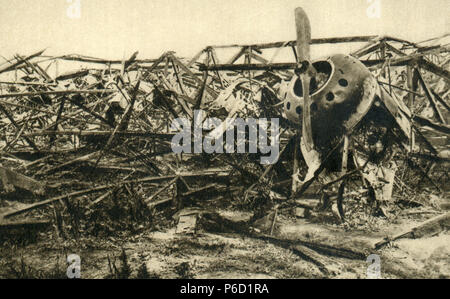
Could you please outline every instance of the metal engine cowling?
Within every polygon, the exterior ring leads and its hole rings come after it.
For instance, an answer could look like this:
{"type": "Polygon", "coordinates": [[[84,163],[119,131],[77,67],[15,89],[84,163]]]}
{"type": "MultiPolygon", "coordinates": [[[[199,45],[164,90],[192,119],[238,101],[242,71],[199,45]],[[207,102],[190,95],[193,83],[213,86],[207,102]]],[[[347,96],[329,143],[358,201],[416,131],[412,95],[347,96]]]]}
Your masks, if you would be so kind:
{"type": "MultiPolygon", "coordinates": [[[[359,60],[347,55],[334,55],[325,60],[312,62],[318,74],[315,78],[311,79],[311,120],[314,146],[321,153],[327,152],[345,134],[349,134],[358,123],[366,114],[373,103],[378,86],[375,78],[370,72],[359,60]]],[[[295,76],[290,82],[285,99],[285,114],[290,121],[301,126],[302,121],[303,101],[302,85],[300,79],[295,76]]]]}

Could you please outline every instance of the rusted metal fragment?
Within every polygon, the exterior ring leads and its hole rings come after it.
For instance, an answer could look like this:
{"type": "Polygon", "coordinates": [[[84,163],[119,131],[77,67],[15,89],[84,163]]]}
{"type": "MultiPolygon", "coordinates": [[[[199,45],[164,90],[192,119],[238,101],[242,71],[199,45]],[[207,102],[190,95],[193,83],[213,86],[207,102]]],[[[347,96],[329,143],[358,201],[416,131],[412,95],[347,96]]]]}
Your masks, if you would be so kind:
{"type": "Polygon", "coordinates": [[[6,168],[0,166],[0,175],[3,187],[7,192],[14,192],[16,187],[27,190],[34,193],[38,195],[45,195],[45,184],[42,183],[34,179],[28,177],[6,168]]]}

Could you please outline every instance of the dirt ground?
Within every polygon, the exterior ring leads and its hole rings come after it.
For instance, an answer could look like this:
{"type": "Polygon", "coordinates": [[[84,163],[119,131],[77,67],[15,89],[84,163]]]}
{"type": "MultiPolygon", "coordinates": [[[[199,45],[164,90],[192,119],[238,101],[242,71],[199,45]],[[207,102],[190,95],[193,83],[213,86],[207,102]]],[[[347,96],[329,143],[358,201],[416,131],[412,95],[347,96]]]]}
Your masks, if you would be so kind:
{"type": "MultiPolygon", "coordinates": [[[[267,241],[254,238],[237,233],[212,233],[201,230],[195,235],[175,234],[175,225],[170,225],[166,228],[152,231],[144,229],[132,235],[127,234],[106,238],[81,238],[77,240],[60,240],[56,242],[50,236],[54,234],[51,229],[39,233],[36,241],[26,245],[3,244],[0,251],[0,277],[65,278],[68,263],[65,259],[70,254],[78,254],[81,259],[81,278],[111,278],[115,277],[140,278],[143,266],[148,272],[144,278],[323,278],[366,278],[369,264],[365,259],[352,259],[333,256],[320,255],[326,269],[320,267],[289,249],[267,241]],[[126,263],[122,261],[125,253],[126,263]],[[119,275],[125,271],[124,277],[119,275]]],[[[373,246],[377,241],[415,226],[443,212],[417,207],[399,214],[393,219],[378,219],[374,229],[349,229],[340,224],[328,223],[321,223],[313,219],[301,219],[280,213],[277,219],[274,236],[281,239],[295,240],[299,239],[355,251],[364,255],[377,254],[381,257],[381,278],[450,278],[450,235],[447,230],[431,237],[416,239],[400,239],[379,250],[375,250],[373,246]]],[[[222,210],[219,214],[229,218],[248,218],[250,214],[239,212],[222,210]]]]}

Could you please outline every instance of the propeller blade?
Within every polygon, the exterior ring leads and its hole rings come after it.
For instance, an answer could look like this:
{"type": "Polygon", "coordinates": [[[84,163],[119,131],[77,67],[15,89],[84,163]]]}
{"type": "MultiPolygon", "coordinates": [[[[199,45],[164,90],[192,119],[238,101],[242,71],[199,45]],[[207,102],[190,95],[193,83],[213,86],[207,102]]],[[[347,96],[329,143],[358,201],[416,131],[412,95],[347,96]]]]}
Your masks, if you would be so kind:
{"type": "Polygon", "coordinates": [[[310,54],[311,32],[311,28],[309,19],[304,10],[299,6],[295,11],[296,30],[297,34],[297,51],[298,63],[302,63],[304,61],[310,61],[310,54]]]}
{"type": "Polygon", "coordinates": [[[313,143],[311,121],[310,108],[311,102],[309,92],[310,94],[310,82],[311,78],[309,69],[312,67],[310,61],[311,28],[309,19],[304,10],[300,7],[295,9],[295,14],[297,38],[297,53],[299,69],[301,70],[299,77],[302,83],[304,104],[303,111],[303,120],[302,133],[307,151],[311,151],[313,148],[313,143]]]}
{"type": "Polygon", "coordinates": [[[310,110],[311,102],[309,93],[310,91],[310,84],[309,84],[311,77],[305,74],[300,75],[302,84],[303,92],[304,105],[303,110],[303,116],[302,135],[304,136],[306,149],[309,151],[313,148],[314,142],[313,144],[312,132],[311,117],[310,110]]]}

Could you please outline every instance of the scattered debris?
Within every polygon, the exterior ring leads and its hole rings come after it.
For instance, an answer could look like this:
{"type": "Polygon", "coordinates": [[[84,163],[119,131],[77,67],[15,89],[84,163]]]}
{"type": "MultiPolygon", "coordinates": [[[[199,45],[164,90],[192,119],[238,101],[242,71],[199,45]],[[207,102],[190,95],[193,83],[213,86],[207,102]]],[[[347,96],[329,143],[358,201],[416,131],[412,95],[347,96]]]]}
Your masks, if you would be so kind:
{"type": "MultiPolygon", "coordinates": [[[[135,232],[149,227],[153,229],[176,224],[176,234],[193,235],[201,231],[213,233],[236,233],[273,243],[290,250],[314,264],[324,273],[333,273],[324,255],[355,259],[366,259],[363,253],[314,242],[276,238],[278,222],[285,211],[304,220],[327,214],[345,224],[362,213],[389,219],[395,210],[413,205],[432,205],[431,201],[417,200],[416,195],[424,191],[442,198],[448,193],[449,83],[449,46],[428,47],[387,36],[367,36],[336,38],[308,39],[299,26],[299,41],[215,47],[207,47],[190,60],[178,57],[174,52],[166,52],[156,59],[138,59],[138,51],[125,61],[114,61],[77,55],[51,57],[43,55],[44,51],[25,56],[17,55],[0,67],[0,178],[0,230],[46,228],[53,222],[60,238],[68,231],[76,238],[84,235],[112,234],[125,228],[135,232]],[[249,118],[278,119],[281,127],[279,134],[266,133],[278,141],[281,149],[276,163],[261,166],[261,158],[267,155],[260,143],[251,153],[223,153],[228,145],[214,144],[219,151],[209,154],[193,151],[173,153],[172,140],[178,132],[173,120],[184,119],[193,123],[199,109],[203,118],[219,119],[223,125],[202,131],[202,138],[211,136],[227,137],[237,134],[232,127],[232,120],[249,118]],[[351,55],[336,55],[324,60],[309,62],[309,44],[366,43],[351,55]],[[276,63],[264,57],[264,49],[292,48],[298,60],[294,63],[276,63]],[[221,214],[210,204],[214,201],[227,208],[250,212],[251,219],[236,221],[221,214]],[[82,63],[82,68],[59,74],[56,66],[59,61],[82,63]],[[237,53],[224,64],[220,64],[218,50],[237,48],[237,53]],[[6,208],[6,201],[19,201],[19,206],[6,208]]],[[[448,228],[449,213],[432,219],[413,229],[377,243],[377,249],[399,238],[429,236],[448,228]]],[[[123,249],[119,268],[109,259],[110,278],[128,278],[132,274],[123,249]]],[[[180,278],[191,278],[193,265],[185,261],[175,268],[180,278]]],[[[252,147],[250,125],[242,142],[245,146],[252,147]]],[[[151,277],[144,262],[137,277],[151,277]]],[[[448,209],[448,203],[442,203],[442,209],[448,209]]]]}

